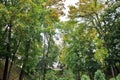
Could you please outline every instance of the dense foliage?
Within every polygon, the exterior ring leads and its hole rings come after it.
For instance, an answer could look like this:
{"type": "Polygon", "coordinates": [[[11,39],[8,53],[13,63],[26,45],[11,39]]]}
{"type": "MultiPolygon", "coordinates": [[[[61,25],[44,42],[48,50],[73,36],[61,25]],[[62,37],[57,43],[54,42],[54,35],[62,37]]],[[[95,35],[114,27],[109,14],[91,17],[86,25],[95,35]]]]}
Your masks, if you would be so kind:
{"type": "Polygon", "coordinates": [[[19,80],[120,80],[120,0],[106,0],[108,1],[100,0],[80,0],[75,6],[71,6],[73,5],[68,6],[69,10],[67,15],[70,20],[63,22],[59,20],[59,17],[66,15],[64,12],[64,0],[0,0],[0,63],[4,68],[4,69],[0,78],[0,80],[14,80],[12,79],[19,80]],[[11,73],[18,72],[16,76],[11,73]]]}

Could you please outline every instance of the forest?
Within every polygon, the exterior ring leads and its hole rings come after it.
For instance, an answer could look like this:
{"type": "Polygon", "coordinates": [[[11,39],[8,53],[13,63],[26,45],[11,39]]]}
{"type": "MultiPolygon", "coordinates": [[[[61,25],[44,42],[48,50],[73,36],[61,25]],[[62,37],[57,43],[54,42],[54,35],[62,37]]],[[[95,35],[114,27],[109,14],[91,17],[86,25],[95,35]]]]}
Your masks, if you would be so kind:
{"type": "Polygon", "coordinates": [[[67,6],[68,13],[65,12],[66,8],[65,6],[65,2],[70,0],[0,0],[0,80],[120,80],[120,0],[78,0],[75,5],[71,5],[67,6]],[[66,16],[67,21],[62,21],[59,17],[63,17],[66,16]]]}

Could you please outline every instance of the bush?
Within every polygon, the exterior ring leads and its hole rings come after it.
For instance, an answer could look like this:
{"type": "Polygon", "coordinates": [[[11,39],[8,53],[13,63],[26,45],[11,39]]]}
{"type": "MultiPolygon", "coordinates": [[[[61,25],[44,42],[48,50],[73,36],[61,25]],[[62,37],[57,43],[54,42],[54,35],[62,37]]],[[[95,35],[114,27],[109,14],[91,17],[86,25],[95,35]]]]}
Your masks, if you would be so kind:
{"type": "Polygon", "coordinates": [[[120,80],[120,74],[118,74],[116,78],[118,80],[120,80]]]}
{"type": "Polygon", "coordinates": [[[95,80],[105,80],[105,74],[100,71],[102,70],[98,70],[95,72],[94,79],[95,80]]]}
{"type": "Polygon", "coordinates": [[[86,75],[82,75],[81,80],[90,80],[90,77],[86,75]]]}
{"type": "Polygon", "coordinates": [[[46,79],[49,80],[57,80],[57,76],[55,74],[57,73],[54,71],[48,71],[46,75],[46,79]]]}
{"type": "Polygon", "coordinates": [[[117,80],[115,78],[111,78],[110,80],[117,80]]]}
{"type": "Polygon", "coordinates": [[[120,80],[120,74],[118,74],[116,78],[112,78],[109,80],[120,80]]]}

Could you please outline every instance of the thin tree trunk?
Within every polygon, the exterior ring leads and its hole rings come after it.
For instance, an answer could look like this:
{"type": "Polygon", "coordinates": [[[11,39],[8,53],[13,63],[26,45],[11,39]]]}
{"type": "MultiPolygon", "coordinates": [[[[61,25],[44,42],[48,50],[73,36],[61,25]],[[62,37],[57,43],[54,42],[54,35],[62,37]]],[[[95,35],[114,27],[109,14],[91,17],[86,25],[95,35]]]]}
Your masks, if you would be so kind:
{"type": "Polygon", "coordinates": [[[44,64],[44,66],[43,70],[44,68],[43,73],[43,80],[47,79],[46,78],[46,64],[44,64]]]}
{"type": "MultiPolygon", "coordinates": [[[[40,80],[40,70],[39,72],[39,80],[40,80]]],[[[36,78],[35,77],[35,79],[36,79],[36,78]]]]}
{"type": "Polygon", "coordinates": [[[8,30],[8,37],[7,48],[7,52],[5,64],[3,76],[3,80],[7,80],[8,74],[9,62],[9,58],[11,53],[10,50],[11,37],[11,20],[10,23],[8,30]]]}
{"type": "Polygon", "coordinates": [[[116,65],[114,66],[117,72],[118,75],[120,72],[117,66],[116,65]]]}
{"type": "Polygon", "coordinates": [[[45,53],[45,46],[44,44],[44,48],[43,59],[43,79],[41,80],[45,80],[46,76],[46,63],[45,58],[46,60],[45,53]]]}
{"type": "Polygon", "coordinates": [[[115,77],[113,66],[111,65],[112,76],[115,77]]]}
{"type": "Polygon", "coordinates": [[[10,74],[15,60],[15,55],[20,45],[20,42],[22,41],[19,41],[13,54],[12,59],[8,73],[8,80],[9,80],[10,74]]]}
{"type": "Polygon", "coordinates": [[[92,72],[91,71],[90,76],[91,80],[94,80],[94,77],[92,72]]]}
{"type": "Polygon", "coordinates": [[[80,80],[80,72],[78,70],[78,80],[80,80]]]}
{"type": "Polygon", "coordinates": [[[25,64],[23,64],[22,68],[20,73],[19,80],[23,80],[24,76],[24,72],[25,64]]]}
{"type": "Polygon", "coordinates": [[[116,76],[119,74],[119,71],[116,65],[114,63],[113,68],[115,77],[116,76]]]}
{"type": "Polygon", "coordinates": [[[24,73],[25,66],[26,68],[26,64],[28,61],[28,54],[30,47],[30,40],[28,40],[27,42],[26,40],[25,51],[25,56],[22,68],[20,73],[19,80],[23,80],[25,72],[24,73]]]}
{"type": "Polygon", "coordinates": [[[9,57],[7,56],[6,58],[5,65],[4,69],[3,80],[7,80],[7,76],[9,63],[9,57]]]}
{"type": "Polygon", "coordinates": [[[43,66],[43,80],[47,79],[46,78],[47,69],[45,68],[47,68],[47,64],[45,60],[48,56],[50,45],[50,43],[51,33],[48,38],[47,34],[44,33],[44,35],[46,38],[48,44],[49,45],[45,46],[45,39],[44,42],[44,50],[43,54],[44,52],[43,57],[44,61],[43,66]],[[46,53],[46,51],[47,51],[47,52],[46,53]]]}
{"type": "MultiPolygon", "coordinates": [[[[45,80],[46,76],[46,60],[45,62],[46,56],[45,57],[46,53],[46,50],[45,39],[43,39],[44,43],[42,44],[44,44],[43,57],[43,64],[42,68],[43,70],[42,80],[45,80]]],[[[46,37],[45,34],[44,32],[44,37],[46,37]]]]}
{"type": "Polygon", "coordinates": [[[76,75],[76,80],[80,80],[80,72],[78,71],[76,75]]]}

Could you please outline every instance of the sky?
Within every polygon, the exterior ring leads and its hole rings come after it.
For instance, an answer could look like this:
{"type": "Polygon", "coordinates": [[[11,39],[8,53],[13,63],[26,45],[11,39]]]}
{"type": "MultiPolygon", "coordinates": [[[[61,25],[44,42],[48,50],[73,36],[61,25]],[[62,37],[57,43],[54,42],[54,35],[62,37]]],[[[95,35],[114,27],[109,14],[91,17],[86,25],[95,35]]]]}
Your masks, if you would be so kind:
{"type": "Polygon", "coordinates": [[[64,8],[63,11],[65,14],[65,16],[61,16],[60,19],[61,21],[65,21],[69,20],[67,17],[69,9],[68,6],[71,5],[75,6],[75,2],[76,3],[80,0],[66,0],[64,3],[65,10],[64,8]]]}
{"type": "MultiPolygon", "coordinates": [[[[68,21],[70,19],[67,17],[69,9],[68,6],[72,5],[75,6],[75,2],[76,3],[80,0],[66,0],[64,3],[65,10],[64,8],[63,11],[66,15],[65,16],[61,16],[60,19],[60,21],[68,21]]],[[[62,45],[62,38],[60,38],[61,35],[59,34],[61,34],[59,30],[57,29],[56,28],[56,32],[57,34],[53,37],[58,37],[56,38],[58,39],[54,38],[56,44],[60,46],[61,43],[62,45]]]]}
{"type": "MultiPolygon", "coordinates": [[[[61,16],[60,19],[62,21],[68,21],[70,19],[67,17],[69,9],[68,6],[71,5],[75,6],[75,3],[79,2],[79,0],[65,0],[64,5],[65,9],[63,9],[63,11],[66,15],[65,16],[61,16]]],[[[108,0],[99,0],[102,1],[104,3],[108,0]]]]}
{"type": "MultiPolygon", "coordinates": [[[[61,16],[60,19],[61,21],[65,21],[69,20],[67,17],[69,9],[68,6],[71,5],[75,6],[75,2],[76,3],[80,0],[66,0],[64,3],[65,10],[64,8],[63,12],[65,13],[65,16],[61,16]]],[[[56,44],[60,46],[61,43],[62,45],[62,38],[60,38],[60,34],[61,34],[59,30],[57,29],[56,28],[56,33],[58,34],[54,35],[58,37],[58,39],[56,39],[54,38],[56,44]]],[[[58,62],[56,62],[52,65],[56,68],[58,66],[58,62]]]]}

